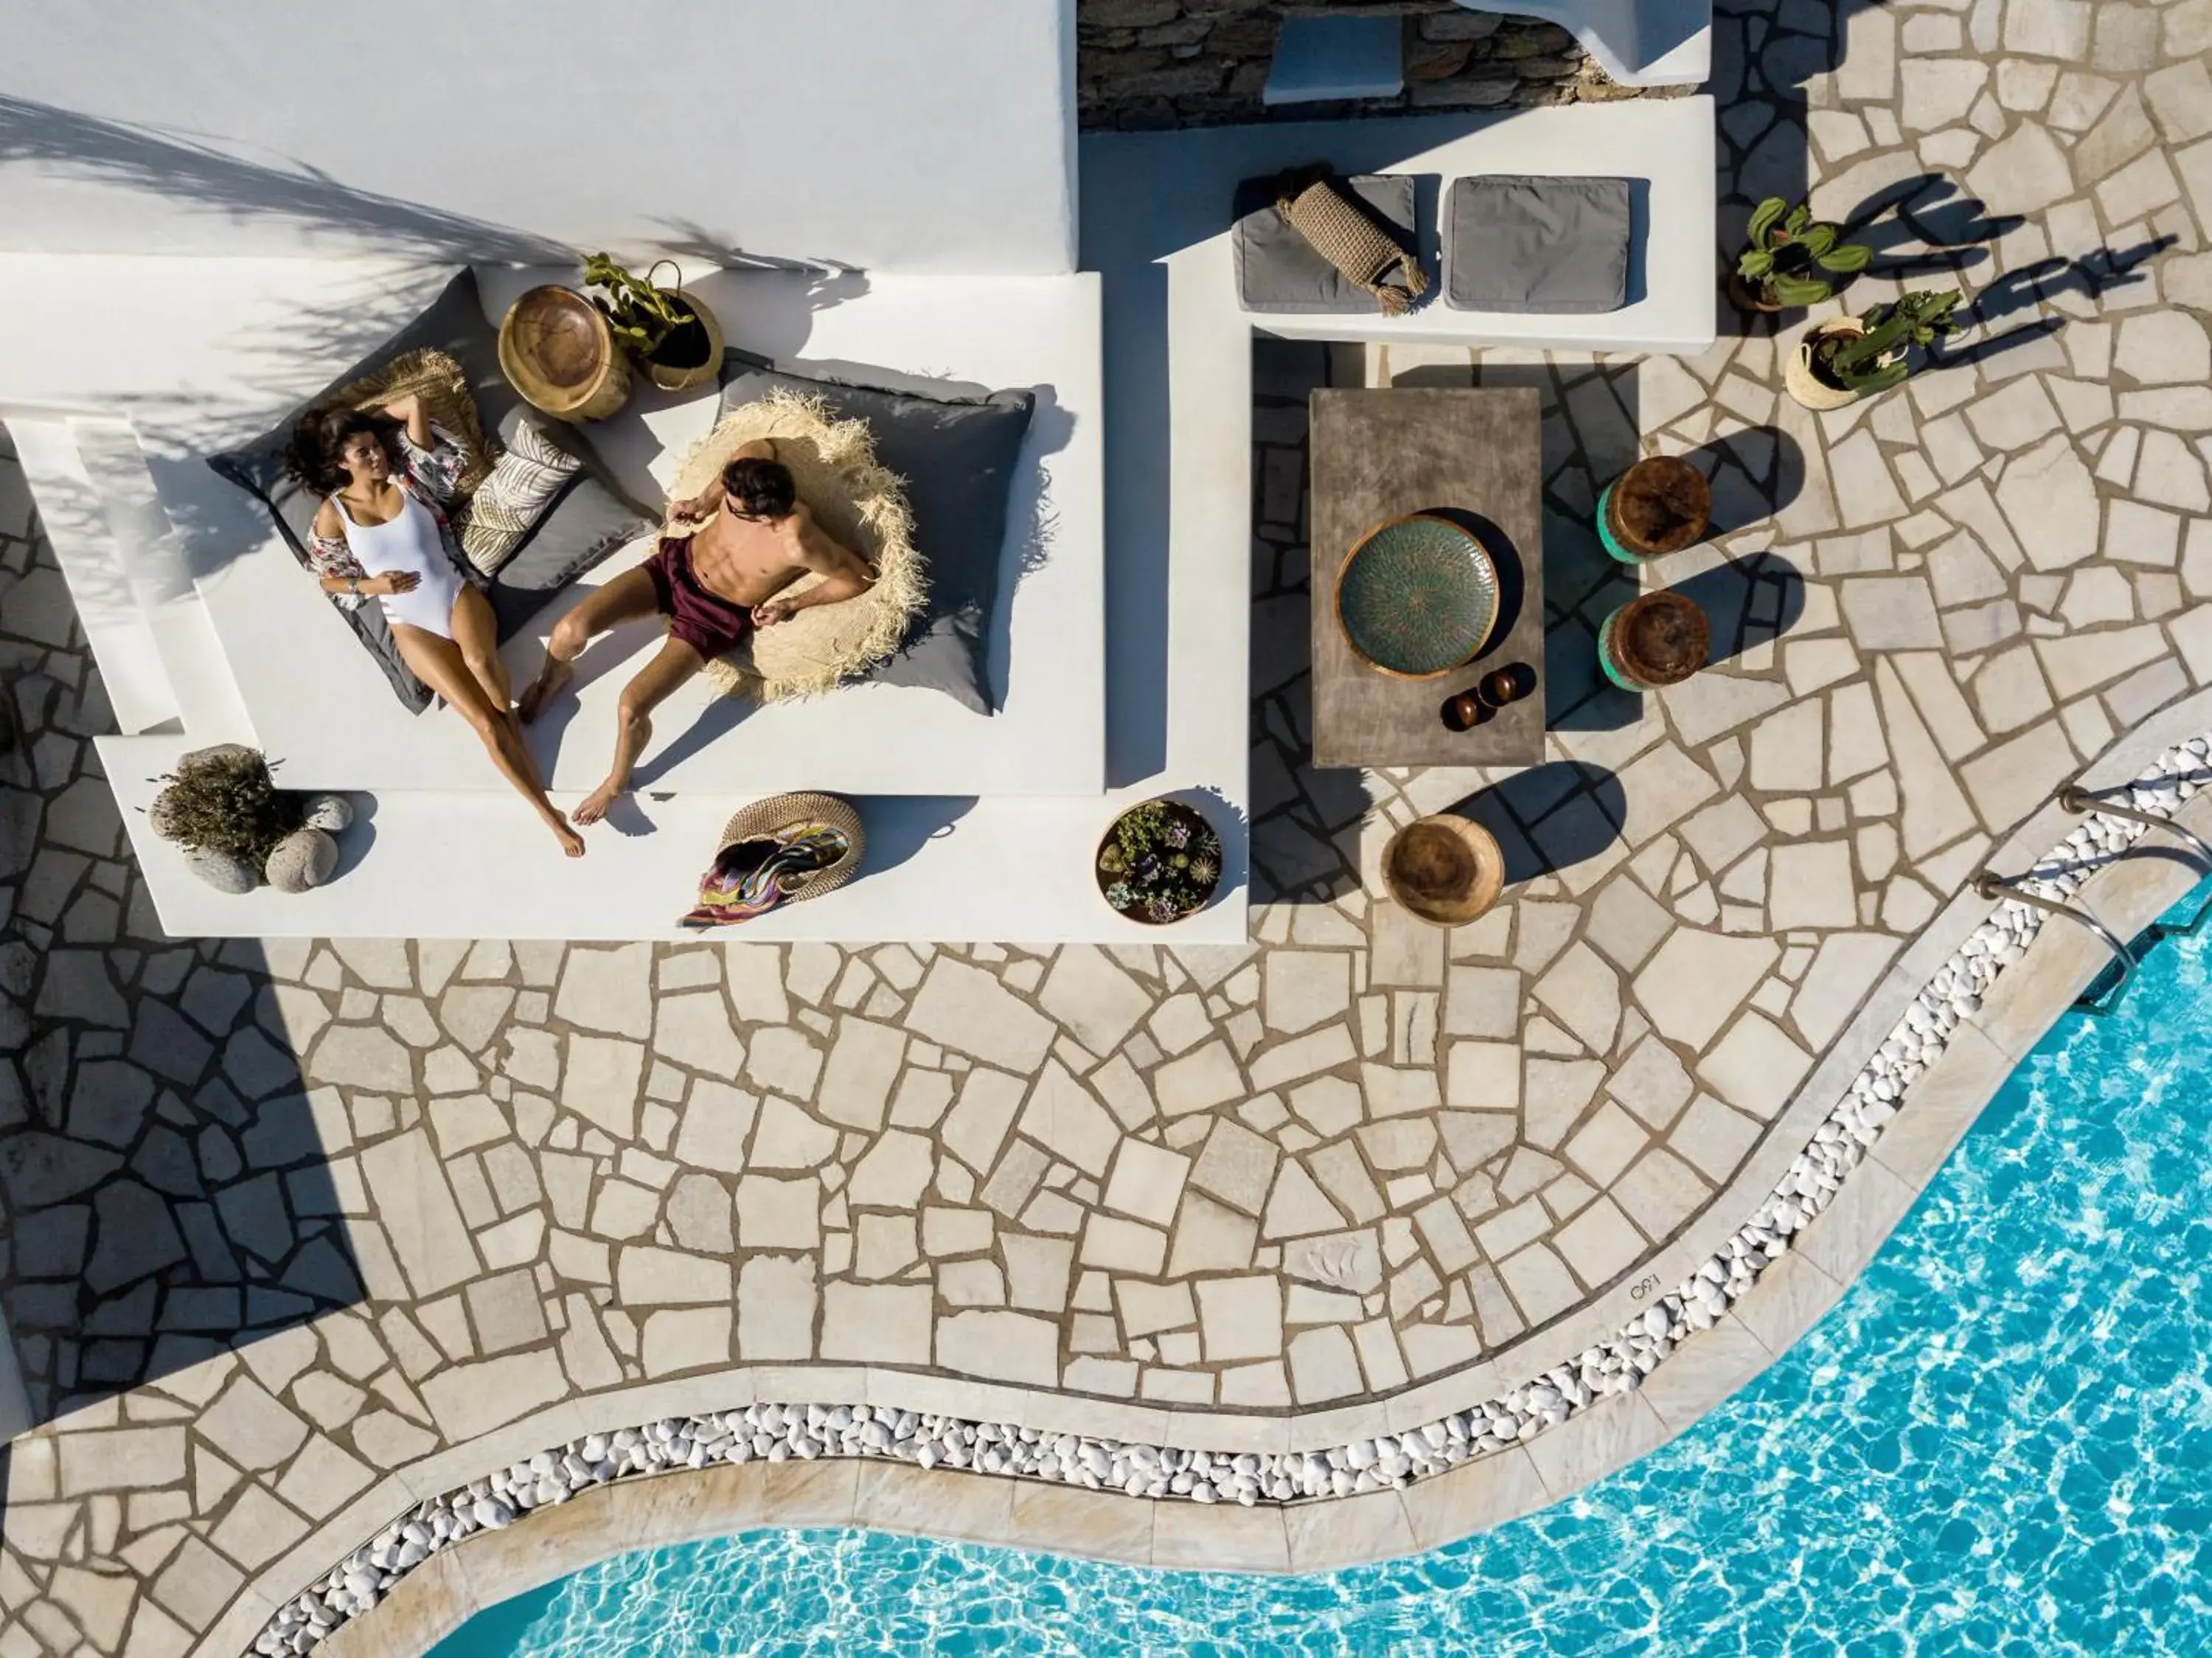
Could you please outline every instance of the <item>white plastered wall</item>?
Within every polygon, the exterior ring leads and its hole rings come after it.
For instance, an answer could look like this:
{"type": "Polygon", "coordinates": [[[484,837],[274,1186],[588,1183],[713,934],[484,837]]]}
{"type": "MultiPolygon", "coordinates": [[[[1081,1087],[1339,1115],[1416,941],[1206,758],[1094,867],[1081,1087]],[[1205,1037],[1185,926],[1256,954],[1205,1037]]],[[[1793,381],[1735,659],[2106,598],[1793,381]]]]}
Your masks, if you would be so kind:
{"type": "Polygon", "coordinates": [[[744,257],[830,261],[895,272],[1055,273],[1074,265],[1073,0],[392,0],[361,7],[270,0],[0,0],[0,252],[267,255],[414,252],[483,261],[542,262],[568,249],[675,253],[690,264],[741,264],[744,257]]]}

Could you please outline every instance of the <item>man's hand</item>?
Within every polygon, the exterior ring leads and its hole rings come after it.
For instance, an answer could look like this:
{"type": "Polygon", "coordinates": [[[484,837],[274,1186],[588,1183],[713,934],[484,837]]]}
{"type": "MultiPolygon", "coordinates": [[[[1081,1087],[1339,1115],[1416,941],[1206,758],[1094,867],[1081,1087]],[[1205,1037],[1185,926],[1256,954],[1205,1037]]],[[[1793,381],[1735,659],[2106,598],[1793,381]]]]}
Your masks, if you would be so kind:
{"type": "Polygon", "coordinates": [[[750,613],[754,625],[757,628],[765,628],[788,620],[795,613],[797,607],[787,600],[771,600],[754,607],[750,613]]]}
{"type": "Polygon", "coordinates": [[[672,524],[696,524],[702,522],[712,515],[713,509],[703,498],[696,497],[671,503],[669,509],[669,517],[672,524]]]}

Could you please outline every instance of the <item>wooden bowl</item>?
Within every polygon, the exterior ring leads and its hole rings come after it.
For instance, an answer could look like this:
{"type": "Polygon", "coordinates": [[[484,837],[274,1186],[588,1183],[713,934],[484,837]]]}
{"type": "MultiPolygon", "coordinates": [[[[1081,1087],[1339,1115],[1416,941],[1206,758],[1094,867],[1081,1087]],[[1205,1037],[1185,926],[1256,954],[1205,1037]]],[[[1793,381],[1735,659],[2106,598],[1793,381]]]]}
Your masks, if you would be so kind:
{"type": "Polygon", "coordinates": [[[1407,911],[1427,923],[1443,928],[1465,924],[1480,917],[1498,899],[1504,885],[1504,863],[1498,841],[1480,825],[1452,814],[1437,814],[1419,819],[1398,832],[1384,849],[1381,875],[1392,897],[1407,911]]]}
{"type": "Polygon", "coordinates": [[[580,292],[556,285],[543,285],[528,290],[511,307],[501,324],[497,342],[501,369],[514,388],[534,407],[557,418],[572,422],[603,418],[620,410],[629,395],[631,375],[627,356],[618,349],[604,315],[580,292]]]}

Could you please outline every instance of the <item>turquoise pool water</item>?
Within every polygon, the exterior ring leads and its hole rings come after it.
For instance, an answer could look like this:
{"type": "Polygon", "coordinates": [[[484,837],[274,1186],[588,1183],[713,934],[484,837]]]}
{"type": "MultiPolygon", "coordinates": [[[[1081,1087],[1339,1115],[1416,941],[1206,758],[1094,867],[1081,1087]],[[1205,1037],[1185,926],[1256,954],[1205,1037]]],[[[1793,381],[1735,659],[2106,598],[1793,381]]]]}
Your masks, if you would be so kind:
{"type": "Polygon", "coordinates": [[[2205,1055],[2212,1006],[2204,941],[2161,946],[2114,1021],[2067,1018],[2023,1065],[1869,1272],[1821,1326],[1758,1382],[1668,1446],[1565,1505],[1486,1535],[1401,1563],[1300,1579],[1167,1574],[852,1532],[769,1532],[621,1557],[489,1611],[441,1645],[434,1658],[670,1658],[693,1654],[1397,1654],[2092,1655],[2212,1653],[2212,1106],[2205,1055]]]}

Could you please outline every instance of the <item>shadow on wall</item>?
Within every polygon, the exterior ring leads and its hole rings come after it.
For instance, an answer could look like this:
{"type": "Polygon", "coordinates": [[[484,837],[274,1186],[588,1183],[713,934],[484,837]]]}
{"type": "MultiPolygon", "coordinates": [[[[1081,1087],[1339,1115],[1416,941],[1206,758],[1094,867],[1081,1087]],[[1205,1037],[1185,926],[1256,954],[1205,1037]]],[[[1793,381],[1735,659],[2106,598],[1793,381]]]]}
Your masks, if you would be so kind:
{"type": "Polygon", "coordinates": [[[278,217],[349,239],[364,235],[398,253],[453,260],[539,264],[571,261],[578,250],[520,230],[359,190],[304,168],[290,170],[258,164],[175,133],[103,119],[16,97],[0,95],[0,165],[29,162],[64,176],[125,186],[230,216],[278,217]]]}
{"type": "MultiPolygon", "coordinates": [[[[0,657],[20,736],[0,748],[0,881],[15,888],[0,929],[0,1318],[33,1424],[172,1374],[226,1349],[241,1347],[363,1299],[365,1282],[329,1153],[352,1133],[340,1107],[308,1098],[289,1035],[305,1007],[274,988],[258,943],[171,941],[161,933],[89,740],[113,725],[48,546],[13,541],[0,527],[0,657]]],[[[383,1271],[397,1272],[378,1238],[383,1271]]]]}

